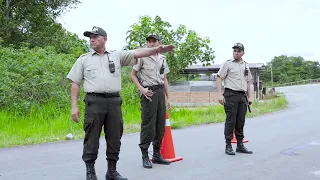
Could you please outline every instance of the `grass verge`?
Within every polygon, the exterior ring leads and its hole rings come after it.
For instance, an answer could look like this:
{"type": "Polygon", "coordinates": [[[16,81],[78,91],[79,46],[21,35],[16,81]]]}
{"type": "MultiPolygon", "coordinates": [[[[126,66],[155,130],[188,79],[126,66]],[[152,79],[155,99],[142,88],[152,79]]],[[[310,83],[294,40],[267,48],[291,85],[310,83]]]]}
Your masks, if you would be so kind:
{"type": "MultiPolygon", "coordinates": [[[[57,106],[52,106],[53,102],[41,107],[35,107],[31,109],[30,116],[22,117],[15,114],[14,112],[0,111],[0,148],[27,145],[50,142],[64,140],[67,134],[71,133],[74,135],[74,139],[82,139],[84,134],[82,129],[83,123],[83,110],[81,121],[76,125],[70,118],[70,109],[66,108],[65,109],[57,108],[57,106]],[[49,117],[48,114],[56,114],[55,117],[49,117]]],[[[222,122],[225,120],[225,115],[223,107],[224,106],[219,105],[215,106],[198,108],[173,108],[169,111],[169,115],[171,122],[171,128],[174,129],[195,125],[222,122]]],[[[263,102],[254,102],[251,108],[252,113],[247,113],[247,117],[252,117],[280,110],[286,108],[288,103],[284,95],[279,96],[263,102]]],[[[124,126],[124,133],[140,132],[140,114],[139,107],[133,107],[128,105],[123,108],[124,126]]]]}

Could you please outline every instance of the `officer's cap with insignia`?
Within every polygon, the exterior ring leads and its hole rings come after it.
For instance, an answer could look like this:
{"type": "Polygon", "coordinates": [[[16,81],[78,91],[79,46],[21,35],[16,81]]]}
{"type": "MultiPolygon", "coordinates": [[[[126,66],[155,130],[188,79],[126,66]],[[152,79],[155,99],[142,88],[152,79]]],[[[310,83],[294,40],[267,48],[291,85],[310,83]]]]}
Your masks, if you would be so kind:
{"type": "Polygon", "coordinates": [[[241,43],[235,43],[233,47],[232,46],[233,49],[238,48],[243,51],[244,51],[244,45],[241,43]]]}
{"type": "Polygon", "coordinates": [[[90,37],[91,34],[100,35],[106,37],[107,37],[107,34],[105,30],[99,27],[95,26],[94,26],[91,31],[86,31],[82,34],[85,35],[83,36],[90,37]]]}
{"type": "Polygon", "coordinates": [[[160,36],[159,37],[156,33],[152,33],[148,36],[147,36],[146,40],[148,41],[149,38],[153,38],[159,41],[161,41],[160,36]]]}

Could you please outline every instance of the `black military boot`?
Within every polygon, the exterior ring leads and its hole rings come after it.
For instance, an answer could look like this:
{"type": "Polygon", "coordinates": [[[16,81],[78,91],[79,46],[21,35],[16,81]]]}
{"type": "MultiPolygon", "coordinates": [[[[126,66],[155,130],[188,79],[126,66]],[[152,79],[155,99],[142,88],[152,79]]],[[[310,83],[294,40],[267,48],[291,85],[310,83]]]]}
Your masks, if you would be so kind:
{"type": "Polygon", "coordinates": [[[160,149],[156,147],[154,147],[153,150],[154,150],[153,155],[152,162],[158,164],[168,165],[172,162],[166,160],[162,157],[160,153],[160,149]]]}
{"type": "Polygon", "coordinates": [[[149,159],[148,153],[148,149],[141,149],[142,155],[142,160],[143,166],[144,168],[148,168],[148,169],[152,168],[152,164],[149,159]]]}
{"type": "Polygon", "coordinates": [[[234,153],[231,143],[232,142],[227,142],[226,145],[225,153],[228,155],[235,155],[235,151],[234,153]]]}
{"type": "Polygon", "coordinates": [[[252,154],[253,152],[248,150],[244,145],[242,142],[242,140],[237,140],[238,143],[237,144],[236,152],[243,153],[252,154]]]}
{"type": "Polygon", "coordinates": [[[106,177],[106,180],[129,180],[126,178],[121,176],[116,170],[116,163],[118,162],[114,161],[108,161],[108,170],[105,177],[106,177]]]}
{"type": "Polygon", "coordinates": [[[86,163],[86,171],[87,169],[86,174],[86,180],[97,180],[95,169],[94,164],[96,163],[86,163]]]}

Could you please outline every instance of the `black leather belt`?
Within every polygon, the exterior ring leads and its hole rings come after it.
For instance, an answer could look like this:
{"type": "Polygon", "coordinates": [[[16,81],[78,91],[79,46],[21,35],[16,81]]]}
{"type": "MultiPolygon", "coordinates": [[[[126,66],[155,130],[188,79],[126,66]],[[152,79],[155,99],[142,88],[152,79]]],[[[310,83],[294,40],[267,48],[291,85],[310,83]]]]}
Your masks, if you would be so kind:
{"type": "Polygon", "coordinates": [[[120,97],[120,93],[88,93],[86,94],[91,96],[98,97],[103,97],[107,98],[120,97]]]}
{"type": "Polygon", "coordinates": [[[245,94],[245,91],[238,91],[227,88],[224,89],[230,91],[241,94],[245,94]]]}
{"type": "Polygon", "coordinates": [[[154,91],[158,89],[163,87],[162,83],[161,85],[145,86],[145,88],[151,89],[150,90],[154,91]]]}

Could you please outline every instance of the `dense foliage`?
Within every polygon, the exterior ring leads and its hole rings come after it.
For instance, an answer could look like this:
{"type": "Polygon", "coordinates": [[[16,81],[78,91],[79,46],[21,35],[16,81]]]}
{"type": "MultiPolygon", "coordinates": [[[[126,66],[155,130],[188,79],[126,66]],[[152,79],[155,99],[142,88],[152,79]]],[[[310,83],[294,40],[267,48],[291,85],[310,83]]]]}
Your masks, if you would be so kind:
{"type": "Polygon", "coordinates": [[[196,63],[201,63],[205,66],[213,64],[215,56],[214,57],[214,52],[209,45],[210,41],[208,37],[203,38],[199,37],[195,31],[191,30],[187,30],[186,26],[180,24],[177,29],[173,29],[170,23],[161,19],[161,17],[155,16],[153,20],[150,16],[141,16],[138,23],[134,23],[131,27],[132,29],[127,32],[127,45],[125,48],[129,49],[133,49],[145,46],[146,42],[146,38],[149,34],[153,32],[159,34],[161,38],[163,44],[172,44],[176,46],[174,53],[169,53],[165,54],[170,70],[168,77],[170,82],[177,80],[181,77],[180,70],[187,67],[188,65],[196,63]]]}
{"type": "MultiPolygon", "coordinates": [[[[29,110],[35,106],[40,107],[49,102],[54,102],[53,106],[56,108],[70,107],[70,83],[66,76],[76,59],[73,54],[69,54],[57,53],[53,47],[39,48],[27,48],[15,49],[11,47],[4,48],[0,46],[0,59],[2,62],[0,65],[0,106],[2,109],[13,110],[18,110],[19,113],[30,114],[29,110]]],[[[124,106],[131,105],[137,105],[138,101],[138,98],[136,89],[132,83],[129,76],[131,68],[127,67],[122,69],[122,81],[124,89],[122,93],[124,100],[124,106]]],[[[83,99],[82,95],[79,100],[81,105],[83,99]]]]}
{"type": "Polygon", "coordinates": [[[266,64],[266,70],[262,75],[262,80],[268,84],[270,84],[271,78],[271,71],[272,69],[273,76],[273,80],[274,84],[277,84],[293,82],[302,80],[311,79],[315,79],[320,78],[320,66],[319,61],[312,61],[306,60],[302,57],[287,56],[281,55],[283,56],[278,56],[274,57],[271,61],[266,64]]]}
{"type": "Polygon", "coordinates": [[[82,40],[76,35],[65,30],[62,25],[56,22],[56,18],[66,12],[71,8],[75,8],[80,1],[76,0],[41,1],[35,0],[0,0],[0,59],[2,63],[0,65],[0,74],[1,78],[0,83],[0,107],[4,110],[8,110],[20,113],[29,113],[30,108],[52,101],[54,101],[57,108],[69,105],[70,84],[65,77],[77,57],[89,50],[86,41],[82,40]]]}
{"type": "MultiPolygon", "coordinates": [[[[53,109],[52,113],[55,114],[57,108],[66,108],[70,107],[70,82],[65,78],[73,64],[80,55],[88,51],[88,46],[86,41],[82,40],[76,35],[65,30],[60,24],[56,22],[56,18],[71,8],[75,8],[80,0],[58,0],[54,1],[22,0],[0,0],[0,58],[1,62],[0,67],[0,107],[3,111],[7,111],[16,113],[31,114],[30,109],[34,109],[38,107],[48,106],[53,109]]],[[[130,49],[142,47],[145,45],[145,37],[152,32],[158,33],[162,38],[164,44],[174,44],[176,48],[175,52],[166,54],[171,72],[169,76],[169,80],[173,81],[180,78],[179,71],[189,65],[196,62],[200,62],[206,65],[213,63],[214,58],[213,51],[209,46],[210,41],[209,38],[200,38],[195,31],[189,30],[182,24],[176,29],[172,29],[170,23],[162,20],[158,15],[153,19],[148,16],[141,16],[139,22],[132,25],[132,29],[128,31],[127,44],[125,48],[130,49]]],[[[283,82],[294,81],[302,79],[319,78],[319,62],[304,61],[302,57],[292,57],[280,56],[272,59],[273,67],[274,81],[279,83],[283,82]]],[[[138,93],[129,76],[131,68],[122,68],[122,94],[124,102],[124,113],[130,113],[129,109],[134,108],[134,111],[138,111],[139,105],[138,93]]],[[[270,78],[270,71],[267,70],[263,75],[263,79],[267,82],[270,78]]],[[[266,69],[270,69],[270,64],[268,64],[266,69]]],[[[80,104],[84,99],[80,98],[80,104]]]]}
{"type": "Polygon", "coordinates": [[[55,19],[71,8],[75,8],[80,1],[78,0],[60,0],[50,1],[28,0],[0,0],[0,45],[5,46],[12,46],[16,48],[25,47],[43,47],[50,46],[54,47],[56,52],[71,54],[78,54],[88,49],[85,41],[81,40],[74,34],[66,31],[60,24],[56,23],[55,19]]]}
{"type": "Polygon", "coordinates": [[[46,47],[48,48],[39,48],[27,49],[29,48],[15,49],[10,47],[6,48],[0,47],[0,57],[1,61],[0,68],[1,69],[0,74],[1,77],[0,82],[0,107],[4,108],[19,109],[22,111],[29,109],[34,105],[49,102],[47,101],[54,100],[60,104],[65,104],[70,101],[69,95],[69,84],[66,78],[66,74],[69,70],[75,60],[74,56],[67,54],[59,54],[54,51],[54,48],[46,47]]]}

